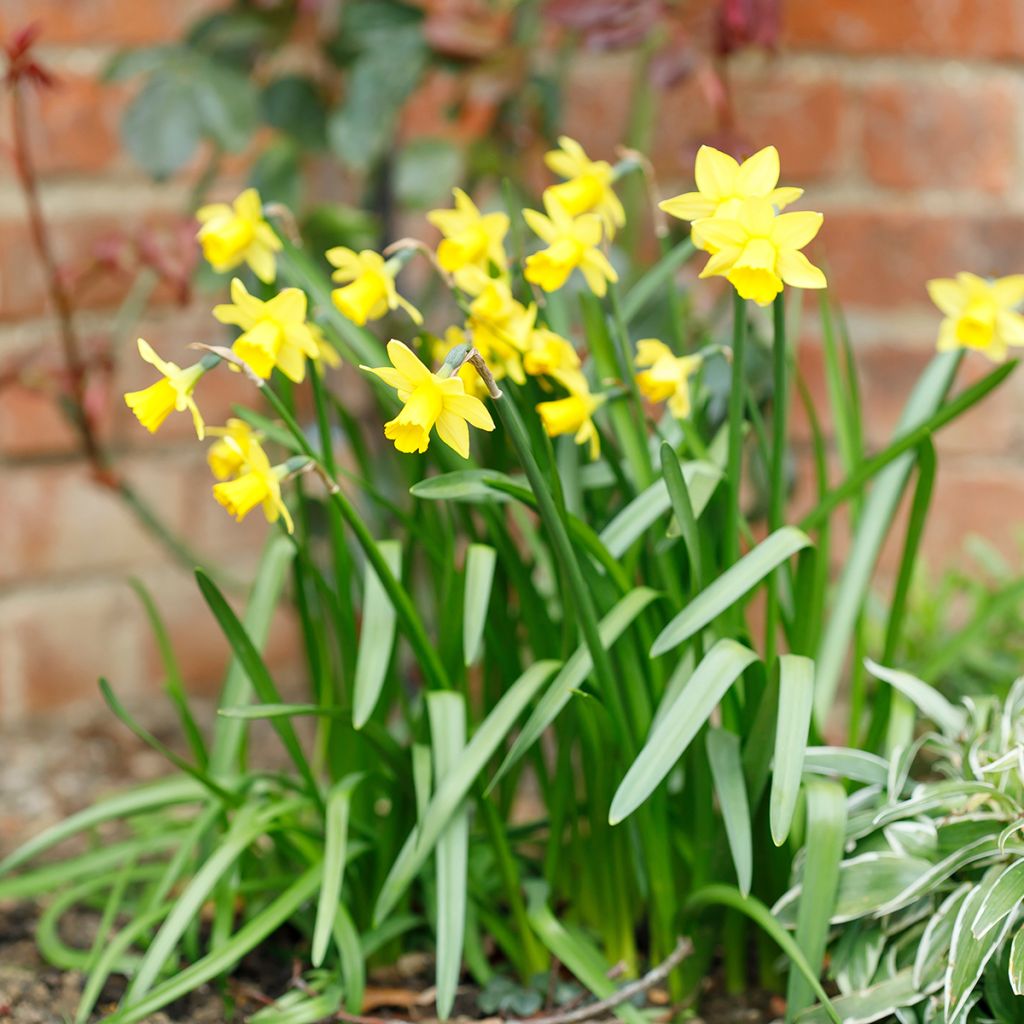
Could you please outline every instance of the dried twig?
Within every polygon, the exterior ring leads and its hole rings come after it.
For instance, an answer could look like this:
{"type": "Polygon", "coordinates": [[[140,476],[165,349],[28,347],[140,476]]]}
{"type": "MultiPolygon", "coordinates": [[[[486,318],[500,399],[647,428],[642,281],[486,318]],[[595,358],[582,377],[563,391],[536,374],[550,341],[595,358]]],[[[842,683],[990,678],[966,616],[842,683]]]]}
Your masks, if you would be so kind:
{"type": "Polygon", "coordinates": [[[665,979],[693,950],[692,942],[687,938],[680,937],[672,953],[661,963],[649,971],[641,978],[620,988],[612,995],[602,1000],[574,1009],[547,1015],[531,1017],[524,1021],[513,1021],[509,1024],[577,1024],[594,1019],[653,987],[665,979]]]}

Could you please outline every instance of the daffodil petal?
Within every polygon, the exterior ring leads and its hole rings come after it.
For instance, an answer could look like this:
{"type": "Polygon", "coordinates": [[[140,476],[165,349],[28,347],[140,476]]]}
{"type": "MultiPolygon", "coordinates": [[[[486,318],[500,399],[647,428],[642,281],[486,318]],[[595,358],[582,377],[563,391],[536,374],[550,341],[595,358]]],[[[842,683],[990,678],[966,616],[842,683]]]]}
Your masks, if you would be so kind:
{"type": "Polygon", "coordinates": [[[1010,308],[1015,307],[1024,301],[1024,275],[1019,274],[1000,278],[992,284],[993,297],[998,305],[1004,308],[1010,308]]]}
{"type": "Polygon", "coordinates": [[[467,421],[476,428],[487,431],[493,431],[495,426],[490,414],[483,402],[472,395],[465,394],[445,395],[444,397],[444,410],[467,421]]]}
{"type": "Polygon", "coordinates": [[[435,424],[438,436],[442,441],[464,458],[469,458],[469,432],[466,420],[446,409],[439,416],[435,424]]]}
{"type": "Polygon", "coordinates": [[[779,249],[800,249],[811,241],[819,231],[824,219],[821,213],[805,211],[778,214],[771,225],[771,239],[779,249]]]}
{"type": "Polygon", "coordinates": [[[536,235],[549,244],[553,243],[557,235],[555,226],[550,219],[538,211],[530,209],[525,209],[521,212],[527,224],[536,235]]]}
{"type": "Polygon", "coordinates": [[[804,193],[803,188],[793,187],[780,187],[772,190],[767,197],[774,207],[780,211],[800,198],[804,193]]]}
{"type": "Polygon", "coordinates": [[[1001,310],[997,315],[996,321],[998,336],[1008,346],[1024,346],[1024,317],[1019,313],[1007,310],[1001,310]]]}
{"type": "Polygon", "coordinates": [[[736,193],[745,196],[767,196],[777,185],[780,173],[780,164],[778,150],[773,146],[769,145],[758,151],[741,164],[736,175],[736,193]]]}
{"type": "Polygon", "coordinates": [[[784,282],[793,287],[812,289],[819,289],[827,287],[826,277],[821,269],[812,264],[802,252],[794,249],[780,251],[777,260],[777,272],[784,282]]]}
{"type": "Polygon", "coordinates": [[[741,247],[747,241],[747,233],[738,221],[722,218],[711,217],[699,221],[699,231],[702,243],[711,243],[716,249],[734,247],[741,247]]]}
{"type": "Polygon", "coordinates": [[[387,344],[387,354],[392,364],[412,387],[432,377],[431,372],[421,361],[409,347],[399,340],[393,339],[387,344]]]}
{"type": "Polygon", "coordinates": [[[691,221],[712,216],[716,210],[718,202],[698,192],[690,192],[659,202],[659,208],[666,213],[679,219],[691,221]]]}
{"type": "Polygon", "coordinates": [[[926,287],[931,300],[946,317],[958,317],[966,304],[966,296],[964,291],[954,279],[948,278],[940,278],[928,281],[926,287]]]}
{"type": "Polygon", "coordinates": [[[698,190],[708,196],[717,199],[725,198],[734,192],[739,166],[733,157],[710,146],[702,145],[697,154],[695,164],[695,179],[698,190]]]}

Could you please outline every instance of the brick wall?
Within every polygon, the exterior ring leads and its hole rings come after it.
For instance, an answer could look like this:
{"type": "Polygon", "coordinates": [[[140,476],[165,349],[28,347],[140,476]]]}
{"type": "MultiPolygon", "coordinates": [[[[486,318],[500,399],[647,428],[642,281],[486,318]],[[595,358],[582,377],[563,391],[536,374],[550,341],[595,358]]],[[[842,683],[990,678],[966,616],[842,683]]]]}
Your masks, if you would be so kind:
{"type": "MultiPolygon", "coordinates": [[[[753,146],[774,142],[781,150],[785,181],[806,186],[809,202],[827,214],[818,253],[845,308],[859,352],[870,440],[881,443],[933,347],[938,320],[924,293],[925,279],[966,269],[995,275],[1024,270],[1024,76],[1024,6],[1016,0],[787,0],[781,51],[773,57],[744,56],[730,71],[739,130],[753,146]]],[[[186,572],[174,566],[114,497],[94,484],[74,451],[73,438],[46,398],[26,388],[6,388],[0,404],[0,716],[7,719],[95,696],[95,677],[104,672],[122,693],[150,690],[160,673],[153,643],[125,576],[136,574],[152,587],[167,618],[188,678],[199,686],[215,683],[226,651],[186,572]]],[[[81,256],[113,229],[173,221],[186,204],[187,180],[154,188],[129,162],[118,146],[117,129],[126,91],[97,84],[95,75],[115,48],[174,38],[211,0],[0,0],[0,27],[8,30],[33,18],[43,23],[46,56],[63,85],[39,100],[38,140],[44,196],[62,260],[81,256]]],[[[1017,376],[998,395],[945,434],[928,550],[942,558],[955,554],[965,533],[976,530],[1010,551],[1024,497],[1024,463],[1019,456],[1024,430],[1024,378],[1017,376]]],[[[266,529],[256,520],[239,527],[209,500],[207,470],[185,424],[172,424],[151,440],[117,402],[117,391],[145,383],[135,360],[113,384],[102,427],[126,475],[200,551],[230,563],[245,579],[266,529]]],[[[27,351],[38,352],[43,365],[56,361],[56,334],[41,275],[29,248],[23,205],[8,165],[0,162],[0,366],[27,351]]],[[[622,139],[632,57],[590,53],[574,64],[566,128],[604,156],[622,139]]],[[[693,148],[715,128],[694,80],[663,95],[653,153],[665,195],[688,188],[693,148]]],[[[217,330],[206,308],[179,308],[165,295],[146,316],[141,332],[157,346],[180,352],[182,340],[210,340],[217,330]]],[[[126,284],[107,281],[84,294],[79,324],[86,342],[103,342],[126,284]]],[[[203,395],[211,420],[224,415],[239,381],[226,373],[203,395]]],[[[820,351],[811,328],[801,347],[801,361],[822,398],[820,351]]],[[[274,645],[274,661],[287,664],[291,631],[283,623],[274,645]]],[[[985,366],[971,359],[964,374],[975,379],[985,366]]],[[[7,108],[0,111],[0,146],[6,142],[7,108]]]]}

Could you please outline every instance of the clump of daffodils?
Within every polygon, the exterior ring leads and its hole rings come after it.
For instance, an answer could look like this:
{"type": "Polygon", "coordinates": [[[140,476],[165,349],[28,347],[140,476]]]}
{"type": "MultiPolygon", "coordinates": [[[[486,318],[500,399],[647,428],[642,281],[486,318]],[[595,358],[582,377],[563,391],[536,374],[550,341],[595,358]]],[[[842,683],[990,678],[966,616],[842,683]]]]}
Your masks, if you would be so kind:
{"type": "MultiPolygon", "coordinates": [[[[609,250],[626,217],[614,185],[628,167],[591,159],[576,141],[564,136],[544,160],[559,179],[543,192],[543,210],[521,211],[536,240],[518,267],[505,248],[512,226],[509,212],[480,206],[461,189],[453,189],[453,207],[431,211],[426,219],[440,233],[432,259],[461,312],[461,319],[421,338],[420,348],[439,369],[432,369],[402,340],[388,342],[389,365],[360,367],[390,387],[397,410],[383,425],[383,435],[401,453],[426,453],[435,437],[465,460],[471,457],[471,428],[495,431],[489,401],[526,401],[549,438],[570,437],[594,459],[601,458],[601,419],[606,403],[641,397],[640,420],[664,406],[668,416],[682,421],[691,415],[703,361],[701,353],[679,352],[657,338],[621,339],[616,363],[634,379],[602,379],[594,370],[595,362],[549,314],[547,297],[576,277],[598,299],[610,300],[619,280],[609,250]],[[496,382],[515,392],[503,399],[496,382]]],[[[320,377],[341,360],[302,288],[291,285],[261,296],[238,275],[230,283],[230,302],[214,306],[213,318],[237,332],[229,348],[208,348],[201,359],[184,366],[162,359],[142,338],[138,354],[160,374],[150,386],[124,394],[125,402],[146,429],[155,433],[172,412],[190,412],[197,436],[215,438],[208,453],[215,499],[239,521],[259,505],[269,520],[293,529],[281,485],[293,474],[313,464],[299,456],[274,465],[263,446],[266,439],[243,418],[232,418],[223,426],[206,427],[194,395],[203,378],[220,363],[247,371],[255,384],[272,388],[277,374],[298,385],[305,380],[309,363],[320,377]]],[[[826,288],[825,274],[802,251],[819,235],[822,213],[786,209],[803,196],[803,189],[780,185],[780,154],[768,145],[743,162],[705,145],[696,156],[694,190],[661,202],[662,210],[689,223],[692,243],[709,256],[699,277],[723,277],[741,299],[767,306],[789,288],[826,288]]],[[[1024,346],[1024,274],[990,280],[964,273],[928,282],[928,293],[943,314],[937,347],[973,349],[1001,362],[1012,347],[1024,346]]],[[[267,218],[257,191],[248,188],[231,203],[200,208],[198,242],[216,271],[249,269],[264,286],[277,280],[277,260],[284,247],[267,218]]],[[[360,327],[401,310],[417,329],[424,317],[399,291],[398,274],[417,250],[409,246],[394,254],[336,246],[324,255],[334,269],[331,300],[338,313],[360,327]]],[[[613,302],[605,309],[610,323],[615,321],[613,302]]]]}

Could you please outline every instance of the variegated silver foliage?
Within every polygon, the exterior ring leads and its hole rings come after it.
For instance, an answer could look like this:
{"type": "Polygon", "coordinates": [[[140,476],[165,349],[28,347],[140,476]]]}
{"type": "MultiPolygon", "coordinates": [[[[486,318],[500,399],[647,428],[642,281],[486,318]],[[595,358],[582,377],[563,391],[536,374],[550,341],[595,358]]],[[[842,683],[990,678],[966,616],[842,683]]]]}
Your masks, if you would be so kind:
{"type": "MultiPolygon", "coordinates": [[[[834,1005],[847,1024],[896,1019],[903,1024],[1019,1024],[1024,1021],[1024,677],[1015,682],[1005,702],[977,696],[957,708],[919,678],[868,663],[869,670],[916,706],[920,719],[917,739],[879,758],[837,748],[819,748],[805,762],[805,770],[848,780],[846,843],[830,920],[828,971],[840,994],[834,1005]]],[[[781,922],[794,926],[799,912],[805,851],[795,861],[793,888],[777,902],[774,912],[781,922]]],[[[812,1007],[794,1018],[801,1023],[827,1020],[821,1007],[812,1007]]]]}

